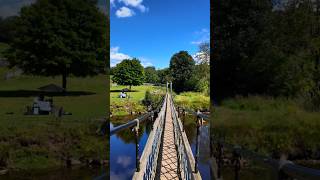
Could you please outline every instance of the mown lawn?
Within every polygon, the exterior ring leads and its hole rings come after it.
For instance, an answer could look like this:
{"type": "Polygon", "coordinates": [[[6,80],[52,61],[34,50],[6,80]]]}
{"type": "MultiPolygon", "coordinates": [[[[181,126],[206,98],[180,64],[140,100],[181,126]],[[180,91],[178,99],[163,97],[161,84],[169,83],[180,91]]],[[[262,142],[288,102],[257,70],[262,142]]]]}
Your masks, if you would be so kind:
{"type": "Polygon", "coordinates": [[[256,96],[249,97],[238,97],[233,99],[229,99],[222,102],[221,106],[214,107],[211,116],[215,135],[226,138],[229,143],[238,144],[250,149],[255,150],[261,153],[270,155],[274,157],[278,157],[282,154],[287,155],[291,160],[302,159],[320,159],[320,143],[319,139],[320,135],[320,112],[308,112],[298,105],[298,103],[293,100],[282,98],[276,98],[256,96]]]}
{"type": "Polygon", "coordinates": [[[162,87],[152,86],[146,85],[136,86],[132,86],[132,92],[127,92],[127,95],[131,96],[129,97],[131,98],[119,98],[120,93],[122,89],[126,88],[130,88],[126,86],[122,86],[118,85],[120,86],[111,86],[110,93],[110,109],[113,115],[129,115],[130,113],[130,109],[131,107],[133,112],[139,112],[144,113],[142,112],[146,111],[146,107],[142,105],[142,100],[144,99],[146,91],[148,91],[156,93],[161,93],[165,91],[166,90],[162,87]]]}
{"type": "Polygon", "coordinates": [[[65,159],[69,158],[84,161],[90,159],[95,159],[104,160],[108,158],[107,145],[109,139],[105,136],[100,136],[96,134],[96,130],[100,127],[102,123],[101,119],[105,117],[107,109],[106,76],[102,75],[93,77],[81,78],[72,77],[68,78],[67,88],[69,92],[73,92],[78,91],[78,94],[74,93],[66,96],[52,96],[54,105],[58,107],[63,107],[65,111],[72,113],[72,115],[67,115],[59,119],[52,115],[43,115],[39,116],[29,115],[24,115],[27,106],[32,106],[33,100],[36,95],[35,91],[40,87],[52,83],[59,85],[61,84],[61,78],[30,76],[25,75],[6,80],[3,79],[3,75],[7,70],[0,67],[0,153],[0,168],[7,168],[15,170],[20,169],[45,169],[65,165],[65,159]]]}

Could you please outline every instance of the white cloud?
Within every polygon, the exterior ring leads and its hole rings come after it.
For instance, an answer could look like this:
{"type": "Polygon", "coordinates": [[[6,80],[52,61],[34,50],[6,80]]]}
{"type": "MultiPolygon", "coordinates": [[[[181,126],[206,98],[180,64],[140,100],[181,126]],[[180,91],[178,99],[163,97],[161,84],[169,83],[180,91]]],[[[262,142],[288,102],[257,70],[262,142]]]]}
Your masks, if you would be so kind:
{"type": "MultiPolygon", "coordinates": [[[[119,52],[119,48],[120,49],[117,45],[116,47],[111,47],[110,50],[110,65],[111,67],[115,67],[118,63],[122,62],[122,60],[127,59],[131,59],[133,58],[129,55],[119,52]]],[[[153,65],[148,58],[140,57],[136,59],[140,60],[142,66],[144,67],[153,66],[153,65]]]]}
{"type": "Polygon", "coordinates": [[[111,47],[110,52],[110,57],[111,63],[110,61],[111,65],[110,63],[111,67],[117,66],[115,65],[119,63],[123,60],[126,59],[131,59],[131,57],[130,56],[119,52],[119,49],[121,48],[117,47],[111,47]]]}
{"type": "Polygon", "coordinates": [[[131,157],[127,156],[121,156],[117,158],[117,163],[121,165],[122,165],[123,168],[125,168],[132,163],[132,161],[131,157]]]}
{"type": "Polygon", "coordinates": [[[192,41],[191,40],[191,44],[198,45],[204,42],[206,42],[210,41],[210,33],[208,29],[204,28],[199,31],[197,31],[194,33],[195,37],[196,40],[192,41]]]}
{"type": "Polygon", "coordinates": [[[138,58],[140,61],[142,66],[144,67],[153,66],[153,65],[150,61],[149,59],[142,57],[138,58]]]}
{"type": "Polygon", "coordinates": [[[133,16],[135,14],[134,11],[126,7],[122,7],[116,11],[116,16],[120,18],[129,17],[133,16]]]}
{"type": "Polygon", "coordinates": [[[147,8],[142,4],[143,0],[119,0],[117,1],[122,2],[127,6],[129,6],[134,7],[138,9],[142,12],[144,12],[148,11],[148,8],[147,8]]]}

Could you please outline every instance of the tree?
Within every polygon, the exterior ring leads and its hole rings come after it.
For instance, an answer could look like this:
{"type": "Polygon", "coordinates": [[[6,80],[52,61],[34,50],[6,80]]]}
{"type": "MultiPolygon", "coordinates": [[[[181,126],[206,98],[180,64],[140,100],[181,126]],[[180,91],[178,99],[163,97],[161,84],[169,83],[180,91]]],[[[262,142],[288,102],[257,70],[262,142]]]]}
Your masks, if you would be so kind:
{"type": "Polygon", "coordinates": [[[210,78],[210,45],[208,42],[204,42],[199,45],[199,50],[195,57],[197,64],[195,68],[195,72],[192,80],[192,78],[191,77],[191,81],[194,81],[195,87],[195,91],[201,92],[205,93],[209,95],[210,91],[209,92],[210,78]]]}
{"type": "Polygon", "coordinates": [[[170,61],[170,65],[169,67],[173,81],[173,89],[178,93],[185,91],[191,90],[190,84],[188,84],[188,80],[193,76],[194,76],[194,72],[195,62],[193,58],[189,55],[187,51],[180,51],[172,56],[170,61]]]}
{"type": "Polygon", "coordinates": [[[2,19],[0,17],[0,42],[8,43],[12,41],[15,36],[16,22],[17,17],[16,16],[12,16],[10,17],[6,17],[8,18],[2,19]]]}
{"type": "Polygon", "coordinates": [[[147,67],[144,69],[146,77],[145,78],[145,82],[149,83],[153,83],[154,84],[158,82],[159,80],[159,78],[156,70],[155,67],[150,67],[152,66],[148,67],[147,67]]]}
{"type": "Polygon", "coordinates": [[[114,74],[112,78],[113,82],[115,82],[120,85],[123,85],[130,86],[130,90],[131,90],[131,86],[135,86],[142,85],[145,77],[144,73],[144,69],[139,60],[135,58],[131,59],[133,60],[126,59],[121,62],[122,63],[117,64],[113,71],[113,75],[114,74]]]}
{"type": "Polygon", "coordinates": [[[27,74],[50,76],[62,75],[62,86],[66,91],[67,81],[67,76],[71,75],[84,77],[84,76],[97,74],[105,69],[107,50],[106,40],[107,36],[106,16],[96,6],[97,0],[37,0],[34,4],[22,8],[16,24],[16,31],[14,40],[10,43],[11,47],[7,54],[11,67],[16,66],[20,68],[27,74]]]}
{"type": "Polygon", "coordinates": [[[166,82],[168,82],[172,80],[172,79],[169,68],[165,68],[163,69],[157,70],[157,72],[159,79],[159,83],[162,84],[166,84],[166,82]]]}

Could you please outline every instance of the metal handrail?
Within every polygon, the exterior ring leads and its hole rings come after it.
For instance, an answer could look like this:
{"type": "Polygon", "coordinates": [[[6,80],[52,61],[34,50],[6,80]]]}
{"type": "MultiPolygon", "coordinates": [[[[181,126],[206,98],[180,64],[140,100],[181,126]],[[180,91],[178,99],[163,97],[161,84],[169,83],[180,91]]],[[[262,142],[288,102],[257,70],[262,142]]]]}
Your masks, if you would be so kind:
{"type": "Polygon", "coordinates": [[[183,126],[179,118],[176,110],[174,104],[173,98],[174,97],[170,96],[171,100],[170,106],[171,109],[175,132],[175,142],[178,152],[178,157],[179,165],[180,165],[179,169],[183,171],[181,173],[181,177],[182,179],[193,180],[201,180],[201,177],[199,172],[197,169],[197,164],[193,156],[193,155],[190,144],[189,143],[186,135],[183,129],[183,126]]]}
{"type": "Polygon", "coordinates": [[[150,134],[147,141],[141,157],[139,160],[141,163],[140,167],[141,170],[135,172],[132,179],[137,180],[144,179],[148,180],[149,179],[155,179],[157,168],[157,163],[159,155],[162,136],[163,134],[163,130],[165,118],[166,105],[167,101],[167,93],[164,99],[163,104],[159,113],[159,115],[155,121],[153,125],[153,129],[150,134]]]}
{"type": "Polygon", "coordinates": [[[150,117],[154,116],[154,112],[159,112],[159,111],[161,108],[161,106],[164,100],[164,96],[163,96],[157,108],[153,111],[147,113],[134,119],[134,120],[129,121],[129,122],[118,126],[113,128],[113,129],[110,130],[110,136],[111,136],[122,130],[132,127],[137,125],[137,119],[139,123],[139,124],[144,122],[145,121],[150,117]]]}

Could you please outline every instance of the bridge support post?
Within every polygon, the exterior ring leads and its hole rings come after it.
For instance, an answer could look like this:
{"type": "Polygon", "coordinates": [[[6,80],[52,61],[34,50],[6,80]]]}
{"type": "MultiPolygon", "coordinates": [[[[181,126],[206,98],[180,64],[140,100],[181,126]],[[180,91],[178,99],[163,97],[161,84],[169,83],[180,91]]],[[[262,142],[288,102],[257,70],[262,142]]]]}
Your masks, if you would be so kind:
{"type": "Polygon", "coordinates": [[[232,160],[234,165],[235,179],[235,180],[239,180],[239,173],[241,166],[241,162],[240,162],[241,160],[240,147],[239,148],[238,146],[234,148],[233,153],[233,160],[232,160]]]}
{"type": "Polygon", "coordinates": [[[199,143],[200,145],[199,140],[199,133],[201,124],[200,120],[202,119],[199,117],[199,113],[200,113],[198,110],[197,115],[197,128],[196,143],[196,149],[195,164],[195,173],[198,173],[198,167],[199,151],[199,143]]]}
{"type": "Polygon", "coordinates": [[[140,165],[139,150],[139,143],[138,139],[139,135],[139,120],[136,119],[137,123],[137,124],[133,129],[135,137],[136,151],[136,172],[139,172],[140,170],[140,165]]]}
{"type": "Polygon", "coordinates": [[[218,178],[221,178],[221,171],[223,163],[223,146],[222,142],[219,141],[217,145],[217,153],[218,153],[217,157],[218,155],[217,159],[218,163],[217,161],[218,167],[218,171],[217,175],[218,173],[218,178]]]}

